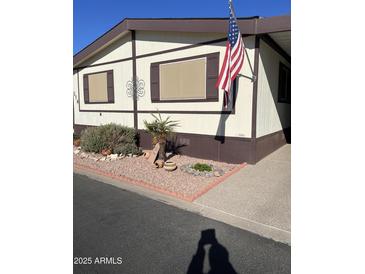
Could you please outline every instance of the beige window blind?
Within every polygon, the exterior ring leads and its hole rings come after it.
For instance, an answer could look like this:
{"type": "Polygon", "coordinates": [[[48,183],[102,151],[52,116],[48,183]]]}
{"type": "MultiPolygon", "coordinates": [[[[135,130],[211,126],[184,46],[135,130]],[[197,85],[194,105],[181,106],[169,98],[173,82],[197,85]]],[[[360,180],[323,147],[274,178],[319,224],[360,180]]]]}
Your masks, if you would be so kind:
{"type": "Polygon", "coordinates": [[[173,100],[196,99],[206,99],[206,68],[207,60],[204,56],[204,58],[169,63],[160,65],[160,100],[173,100]]]}
{"type": "Polygon", "coordinates": [[[88,75],[89,93],[89,102],[108,102],[107,76],[107,72],[102,72],[104,73],[100,73],[92,74],[88,75]]]}

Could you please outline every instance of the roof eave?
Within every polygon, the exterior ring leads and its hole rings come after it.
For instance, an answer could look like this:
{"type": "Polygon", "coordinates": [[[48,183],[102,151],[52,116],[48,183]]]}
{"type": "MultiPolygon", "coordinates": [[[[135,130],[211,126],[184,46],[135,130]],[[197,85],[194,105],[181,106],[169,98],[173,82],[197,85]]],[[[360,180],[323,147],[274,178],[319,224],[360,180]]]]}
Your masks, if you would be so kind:
{"type": "MultiPolygon", "coordinates": [[[[160,19],[125,19],[76,54],[75,53],[73,62],[74,67],[89,58],[98,51],[128,31],[134,30],[155,31],[167,31],[190,32],[219,32],[226,33],[228,26],[228,21],[221,18],[213,19],[160,19]]],[[[252,35],[284,31],[290,31],[291,27],[291,15],[286,16],[278,16],[266,18],[262,18],[238,19],[238,23],[241,33],[244,34],[252,35]]]]}

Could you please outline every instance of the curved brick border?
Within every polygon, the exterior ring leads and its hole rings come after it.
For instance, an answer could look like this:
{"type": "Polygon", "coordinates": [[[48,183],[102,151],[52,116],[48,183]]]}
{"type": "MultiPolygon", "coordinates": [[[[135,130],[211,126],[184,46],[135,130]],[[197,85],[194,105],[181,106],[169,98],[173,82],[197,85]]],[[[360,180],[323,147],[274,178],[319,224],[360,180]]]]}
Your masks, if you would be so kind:
{"type": "Polygon", "coordinates": [[[159,192],[165,194],[187,201],[192,202],[222,182],[230,176],[234,174],[247,165],[246,163],[243,163],[226,173],[209,184],[204,188],[193,195],[187,196],[177,192],[173,192],[154,185],[151,183],[141,180],[134,179],[123,175],[122,176],[118,176],[108,172],[102,171],[104,170],[94,168],[87,165],[77,164],[74,163],[74,169],[78,170],[77,169],[91,172],[100,175],[107,177],[123,182],[129,183],[135,185],[141,186],[151,190],[159,192]]]}

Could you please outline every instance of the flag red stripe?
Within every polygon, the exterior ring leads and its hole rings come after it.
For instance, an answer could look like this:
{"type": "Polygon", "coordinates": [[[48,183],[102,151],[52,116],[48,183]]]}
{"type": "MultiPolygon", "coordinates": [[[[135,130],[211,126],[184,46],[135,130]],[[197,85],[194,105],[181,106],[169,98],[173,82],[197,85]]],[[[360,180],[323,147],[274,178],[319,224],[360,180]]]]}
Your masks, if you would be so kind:
{"type": "Polygon", "coordinates": [[[233,80],[236,76],[237,76],[241,69],[243,65],[244,57],[243,55],[241,59],[240,57],[240,63],[237,69],[234,73],[232,77],[233,80]]]}
{"type": "Polygon", "coordinates": [[[229,49],[230,45],[228,40],[227,42],[226,46],[226,50],[224,60],[221,71],[220,70],[220,74],[216,84],[216,88],[220,85],[222,78],[224,74],[227,69],[226,67],[227,65],[227,60],[229,59],[228,52],[229,54],[229,49]]]}
{"type": "Polygon", "coordinates": [[[242,51],[243,53],[243,48],[241,45],[240,50],[239,57],[231,67],[231,72],[235,69],[236,65],[240,62],[243,57],[242,51]]]}
{"type": "Polygon", "coordinates": [[[231,60],[233,60],[239,51],[239,50],[241,47],[241,39],[239,39],[239,44],[238,45],[231,56],[231,60]]]}

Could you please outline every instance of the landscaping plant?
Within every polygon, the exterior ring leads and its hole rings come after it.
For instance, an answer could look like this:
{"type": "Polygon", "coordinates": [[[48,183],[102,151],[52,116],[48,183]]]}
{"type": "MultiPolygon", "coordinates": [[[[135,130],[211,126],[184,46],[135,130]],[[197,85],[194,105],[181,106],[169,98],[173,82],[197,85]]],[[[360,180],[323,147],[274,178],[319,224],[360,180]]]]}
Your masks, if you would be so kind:
{"type": "Polygon", "coordinates": [[[73,145],[77,147],[81,146],[80,145],[80,141],[81,143],[80,137],[79,135],[74,133],[73,136],[73,145]]]}
{"type": "Polygon", "coordinates": [[[132,128],[111,123],[109,124],[103,125],[96,127],[90,127],[84,130],[81,134],[81,147],[84,151],[89,152],[101,153],[104,150],[110,149],[113,153],[120,153],[125,152],[132,153],[136,152],[136,155],[139,150],[136,144],[137,140],[137,135],[136,131],[132,128]]]}
{"type": "Polygon", "coordinates": [[[144,119],[144,124],[146,128],[147,131],[152,135],[152,139],[157,141],[158,142],[160,146],[158,158],[165,161],[166,157],[166,143],[167,139],[174,131],[175,127],[178,127],[179,125],[178,121],[176,121],[170,120],[170,116],[163,120],[160,113],[158,113],[158,116],[151,114],[152,115],[154,119],[152,122],[148,122],[144,119]]]}
{"type": "Polygon", "coordinates": [[[192,168],[194,169],[202,172],[205,171],[211,172],[212,171],[212,167],[209,165],[201,163],[196,163],[192,168]]]}

